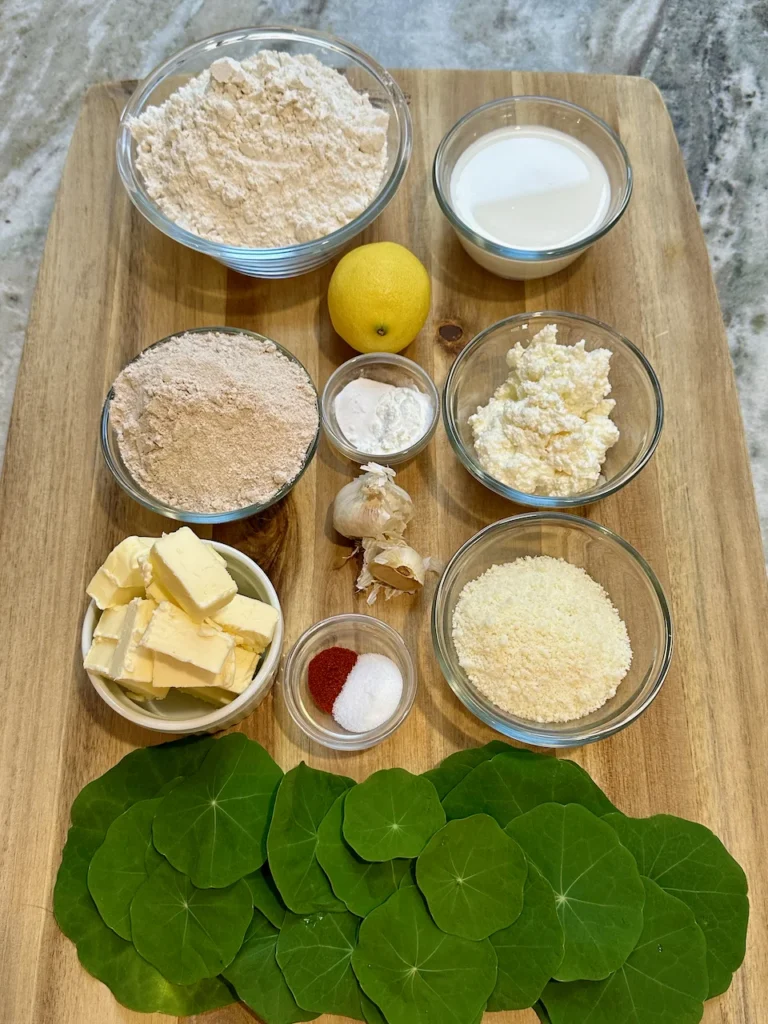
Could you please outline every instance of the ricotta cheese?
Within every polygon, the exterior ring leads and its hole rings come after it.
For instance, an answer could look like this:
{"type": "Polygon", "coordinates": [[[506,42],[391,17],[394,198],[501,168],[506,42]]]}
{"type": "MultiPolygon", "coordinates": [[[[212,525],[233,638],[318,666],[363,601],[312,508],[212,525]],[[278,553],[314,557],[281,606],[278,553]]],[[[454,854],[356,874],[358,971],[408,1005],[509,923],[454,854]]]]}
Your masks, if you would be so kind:
{"type": "Polygon", "coordinates": [[[586,351],[584,339],[575,345],[557,344],[557,325],[549,324],[536,334],[526,348],[517,343],[507,354],[506,361],[511,373],[485,406],[481,406],[469,419],[478,460],[485,471],[503,483],[525,493],[555,496],[569,496],[589,490],[599,482],[607,450],[619,440],[619,430],[609,417],[616,403],[607,397],[610,393],[609,371],[611,351],[600,348],[586,351]]]}

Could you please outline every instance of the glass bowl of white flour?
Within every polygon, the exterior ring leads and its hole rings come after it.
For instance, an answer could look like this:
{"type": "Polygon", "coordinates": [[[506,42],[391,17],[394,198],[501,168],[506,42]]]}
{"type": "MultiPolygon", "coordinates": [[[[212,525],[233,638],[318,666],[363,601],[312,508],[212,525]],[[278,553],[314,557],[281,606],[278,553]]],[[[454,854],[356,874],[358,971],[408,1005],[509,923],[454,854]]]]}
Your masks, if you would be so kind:
{"type": "Polygon", "coordinates": [[[637,346],[608,325],[583,315],[550,311],[513,315],[481,331],[461,352],[450,369],[442,395],[442,413],[449,440],[464,467],[487,488],[511,502],[540,509],[575,508],[596,502],[618,491],[636,477],[649,462],[660,439],[664,415],[661,387],[651,364],[637,346]]]}
{"type": "Polygon", "coordinates": [[[277,27],[229,31],[195,43],[164,62],[139,84],[122,114],[117,141],[117,169],[133,203],[154,226],[179,242],[251,277],[282,278],[300,275],[328,262],[380,214],[395,195],[407,167],[412,147],[411,120],[404,94],[389,73],[359,49],[329,35],[301,29],[277,27]]]}

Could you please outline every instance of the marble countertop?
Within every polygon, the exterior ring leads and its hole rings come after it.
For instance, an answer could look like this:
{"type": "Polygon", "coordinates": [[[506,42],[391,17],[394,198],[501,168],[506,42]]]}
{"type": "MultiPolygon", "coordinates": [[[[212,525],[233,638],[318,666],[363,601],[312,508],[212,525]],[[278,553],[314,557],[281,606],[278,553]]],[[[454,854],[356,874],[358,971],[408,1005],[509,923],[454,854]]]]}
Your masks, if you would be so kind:
{"type": "Polygon", "coordinates": [[[242,24],[292,23],[329,31],[354,41],[388,67],[509,68],[621,73],[648,76],[661,88],[676,127],[709,246],[736,371],[764,536],[768,545],[768,237],[768,198],[764,169],[768,153],[766,94],[768,87],[768,0],[720,0],[718,4],[683,0],[477,0],[388,0],[230,0],[225,4],[192,0],[2,0],[0,26],[4,57],[0,78],[0,108],[5,112],[0,130],[0,454],[4,443],[29,307],[53,202],[82,96],[87,86],[101,80],[140,77],[175,50],[206,35],[242,24]]]}

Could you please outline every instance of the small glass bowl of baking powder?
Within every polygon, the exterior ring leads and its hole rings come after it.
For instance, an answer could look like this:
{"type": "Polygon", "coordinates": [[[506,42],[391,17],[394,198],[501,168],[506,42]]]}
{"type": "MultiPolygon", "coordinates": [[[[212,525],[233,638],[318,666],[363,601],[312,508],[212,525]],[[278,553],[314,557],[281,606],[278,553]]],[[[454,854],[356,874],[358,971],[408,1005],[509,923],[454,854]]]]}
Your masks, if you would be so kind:
{"type": "Polygon", "coordinates": [[[384,353],[369,353],[350,359],[337,368],[326,383],[321,400],[321,416],[323,428],[329,441],[338,452],[360,465],[372,461],[391,466],[403,464],[418,455],[428,444],[435,432],[439,419],[439,394],[430,376],[419,364],[401,355],[384,353]],[[358,447],[346,436],[339,423],[337,399],[347,386],[358,380],[369,380],[400,389],[405,388],[419,393],[419,402],[423,411],[423,430],[405,447],[389,451],[365,451],[358,447]]]}
{"type": "Polygon", "coordinates": [[[354,46],[328,34],[290,27],[268,27],[233,30],[215,35],[188,46],[165,61],[140,83],[126,105],[119,126],[117,144],[117,167],[133,205],[157,228],[178,242],[248,276],[271,278],[286,278],[306,273],[326,263],[375,220],[393,198],[407,169],[412,147],[412,123],[405,96],[391,75],[368,55],[354,46]],[[272,248],[251,248],[226,244],[204,238],[180,226],[167,216],[151,198],[136,164],[137,148],[128,124],[149,108],[160,106],[177,90],[221,58],[242,61],[261,50],[273,50],[293,56],[310,55],[344,75],[356,91],[367,95],[373,107],[389,114],[387,133],[387,161],[377,193],[366,209],[344,226],[326,235],[304,243],[272,248]]]}
{"type": "Polygon", "coordinates": [[[312,740],[330,749],[351,751],[368,749],[391,736],[405,720],[413,706],[417,689],[417,678],[411,654],[399,633],[389,625],[369,615],[348,613],[328,618],[314,624],[299,637],[286,657],[280,682],[284,700],[290,716],[303,733],[312,740]],[[361,733],[348,732],[330,715],[317,706],[309,691],[308,666],[316,655],[330,647],[343,647],[361,654],[381,654],[392,660],[399,670],[403,681],[401,697],[394,713],[377,728],[361,733]]]}

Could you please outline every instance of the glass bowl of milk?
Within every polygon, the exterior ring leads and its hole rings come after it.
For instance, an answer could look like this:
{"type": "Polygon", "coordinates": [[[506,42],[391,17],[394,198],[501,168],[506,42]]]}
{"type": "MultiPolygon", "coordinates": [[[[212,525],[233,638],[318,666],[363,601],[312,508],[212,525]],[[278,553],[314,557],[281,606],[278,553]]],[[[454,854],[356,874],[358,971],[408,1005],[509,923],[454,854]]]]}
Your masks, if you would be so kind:
{"type": "Polygon", "coordinates": [[[489,102],[468,113],[453,126],[440,143],[433,164],[433,183],[438,203],[468,254],[481,266],[502,277],[517,279],[540,278],[565,268],[616,224],[627,207],[632,192],[632,172],[627,153],[616,133],[596,115],[567,101],[546,97],[520,96],[489,102]]]}
{"type": "Polygon", "coordinates": [[[418,455],[428,444],[436,429],[440,414],[438,392],[429,374],[417,363],[401,355],[385,353],[368,353],[348,360],[335,370],[324,388],[321,400],[321,418],[326,437],[338,452],[360,465],[372,461],[391,466],[403,464],[418,455]]]}

